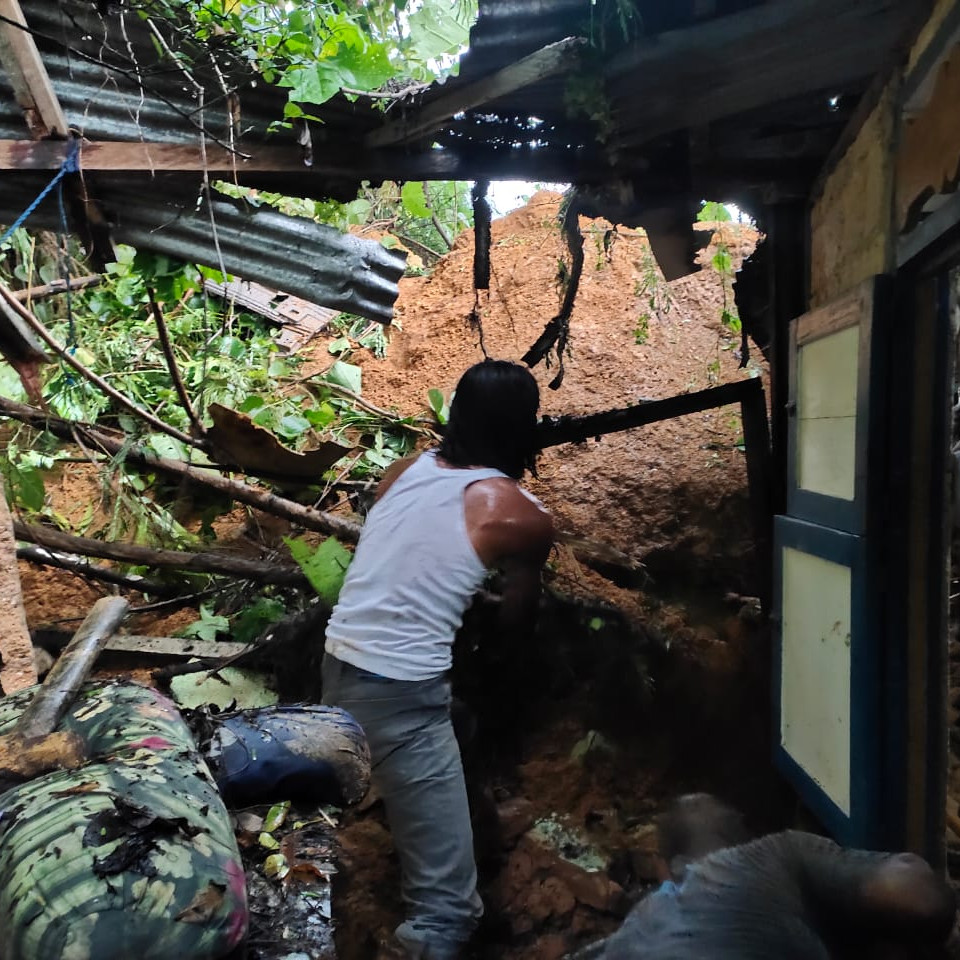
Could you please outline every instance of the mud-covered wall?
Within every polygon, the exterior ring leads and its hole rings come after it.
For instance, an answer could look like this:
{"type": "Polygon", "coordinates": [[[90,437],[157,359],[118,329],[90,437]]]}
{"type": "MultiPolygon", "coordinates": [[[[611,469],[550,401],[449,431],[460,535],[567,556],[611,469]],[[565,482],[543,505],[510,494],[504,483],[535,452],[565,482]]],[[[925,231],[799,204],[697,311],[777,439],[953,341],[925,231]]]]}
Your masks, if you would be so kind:
{"type": "Polygon", "coordinates": [[[929,83],[913,99],[912,104],[905,104],[902,94],[927,49],[933,42],[957,0],[938,0],[905,61],[890,79],[844,154],[825,175],[813,199],[810,214],[811,244],[810,283],[811,306],[816,307],[832,301],[871,275],[894,270],[896,242],[901,231],[914,226],[926,201],[935,193],[954,188],[960,171],[960,125],[957,121],[957,97],[960,92],[960,48],[956,48],[938,67],[929,83]]]}
{"type": "Polygon", "coordinates": [[[891,83],[884,91],[878,103],[833,171],[825,180],[822,193],[815,201],[811,211],[811,306],[816,307],[832,301],[869,276],[885,272],[891,264],[894,190],[894,141],[897,107],[897,84],[891,83]]]}

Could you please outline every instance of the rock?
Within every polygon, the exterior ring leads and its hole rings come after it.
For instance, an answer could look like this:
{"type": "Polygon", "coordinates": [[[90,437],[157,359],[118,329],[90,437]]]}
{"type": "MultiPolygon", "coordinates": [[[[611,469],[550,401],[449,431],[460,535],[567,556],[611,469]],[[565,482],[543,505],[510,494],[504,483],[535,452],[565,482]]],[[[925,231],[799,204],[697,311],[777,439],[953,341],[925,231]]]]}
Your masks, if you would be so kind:
{"type": "Polygon", "coordinates": [[[537,943],[537,955],[540,960],[558,960],[563,957],[568,953],[568,946],[564,937],[558,934],[549,934],[540,938],[537,943]]]}
{"type": "Polygon", "coordinates": [[[611,913],[619,913],[622,909],[624,898],[623,888],[602,871],[586,871],[562,859],[557,861],[557,875],[569,889],[575,899],[579,902],[596,910],[611,913]]]}

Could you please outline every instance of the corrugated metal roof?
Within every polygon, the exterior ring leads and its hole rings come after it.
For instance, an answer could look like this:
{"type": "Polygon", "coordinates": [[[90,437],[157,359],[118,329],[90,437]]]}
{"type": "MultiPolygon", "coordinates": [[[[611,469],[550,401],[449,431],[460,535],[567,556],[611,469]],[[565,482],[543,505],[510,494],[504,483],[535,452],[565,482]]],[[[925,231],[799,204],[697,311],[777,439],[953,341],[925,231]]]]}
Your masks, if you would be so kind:
{"type": "MultiPolygon", "coordinates": [[[[202,98],[177,66],[158,58],[153,40],[143,20],[129,10],[101,17],[94,3],[81,0],[26,0],[21,4],[68,122],[90,140],[197,143],[200,125],[224,142],[230,139],[231,115],[218,78],[209,71],[196,73],[206,90],[202,98]]],[[[317,303],[389,323],[404,267],[404,255],[305,219],[289,217],[272,210],[247,208],[224,197],[213,204],[218,238],[226,270],[317,303]]],[[[153,178],[96,176],[92,192],[107,212],[115,240],[189,261],[219,266],[207,209],[195,209],[202,176],[195,172],[153,178]]],[[[239,144],[284,143],[297,150],[294,131],[270,129],[283,112],[286,91],[245,80],[240,92],[239,144]]],[[[11,223],[49,177],[9,171],[0,173],[0,222],[11,223]]],[[[378,118],[342,99],[324,109],[331,122],[361,138],[378,118]]],[[[25,139],[26,126],[5,77],[0,71],[0,138],[25,139]]],[[[31,224],[53,229],[59,221],[52,199],[35,214],[31,224]]]]}
{"type": "MultiPolygon", "coordinates": [[[[197,193],[184,196],[181,179],[167,175],[143,180],[113,180],[99,176],[96,186],[114,238],[120,242],[219,269],[221,255],[227,272],[262,283],[317,304],[390,323],[406,257],[401,253],[304,218],[290,217],[265,207],[257,209],[223,196],[213,202],[214,234],[208,206],[196,204],[197,193]]],[[[49,179],[35,173],[0,177],[0,222],[10,223],[49,179]]],[[[60,220],[54,194],[43,202],[29,221],[33,227],[57,230],[60,220]]]]}

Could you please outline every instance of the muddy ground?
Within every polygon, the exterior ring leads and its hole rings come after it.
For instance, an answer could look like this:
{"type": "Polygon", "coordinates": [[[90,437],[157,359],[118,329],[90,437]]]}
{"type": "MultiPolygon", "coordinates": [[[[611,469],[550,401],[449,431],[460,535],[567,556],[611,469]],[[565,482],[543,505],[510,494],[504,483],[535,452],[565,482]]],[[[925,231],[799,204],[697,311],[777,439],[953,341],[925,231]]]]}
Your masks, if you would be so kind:
{"type": "MultiPolygon", "coordinates": [[[[486,919],[475,948],[476,957],[549,960],[615,927],[629,905],[655,881],[650,853],[653,817],[671,795],[708,788],[742,807],[756,830],[779,827],[790,810],[769,766],[769,634],[749,598],[758,592],[739,411],[725,408],[544,452],[531,488],[555,515],[558,529],[610,545],[645,567],[642,578],[615,582],[558,547],[546,572],[550,596],[537,634],[522,651],[499,649],[479,610],[469,618],[458,656],[454,691],[465,704],[462,741],[471,789],[486,919]]],[[[720,277],[710,268],[668,286],[657,274],[643,234],[622,228],[605,248],[608,224],[583,220],[585,269],[571,323],[571,347],[560,389],[547,388],[558,368],[536,367],[545,415],[591,413],[765,374],[758,354],[743,370],[738,367],[738,342],[719,323],[725,295],[720,277]]],[[[430,387],[449,393],[464,369],[482,358],[479,331],[471,324],[473,235],[468,230],[429,275],[404,279],[384,360],[357,349],[349,361],[363,365],[363,397],[407,415],[424,411],[430,387]]],[[[539,193],[526,206],[493,224],[491,291],[478,297],[484,346],[491,357],[519,359],[559,308],[558,263],[563,256],[556,194],[539,193]]],[[[333,883],[338,955],[343,960],[369,959],[400,918],[396,863],[378,803],[344,813],[339,871],[333,883]]],[[[65,574],[20,564],[30,627],[82,616],[101,591],[65,574]]],[[[194,618],[192,611],[145,615],[129,629],[167,635],[194,618]]],[[[723,224],[714,240],[730,245],[736,262],[752,249],[758,237],[749,227],[723,224]]],[[[334,360],[322,335],[305,347],[304,376],[322,369],[334,360]]],[[[86,502],[74,484],[87,483],[76,473],[62,479],[64,503],[86,502]]],[[[271,907],[257,932],[262,942],[298,946],[269,929],[271,907]]],[[[222,536],[250,539],[251,523],[242,520],[222,536]]]]}

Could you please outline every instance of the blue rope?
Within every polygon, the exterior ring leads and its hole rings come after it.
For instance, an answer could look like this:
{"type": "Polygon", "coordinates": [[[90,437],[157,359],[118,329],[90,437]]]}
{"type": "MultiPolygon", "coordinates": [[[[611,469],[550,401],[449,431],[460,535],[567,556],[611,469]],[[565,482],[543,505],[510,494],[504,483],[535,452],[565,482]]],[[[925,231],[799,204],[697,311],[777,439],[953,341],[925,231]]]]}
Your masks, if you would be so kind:
{"type": "Polygon", "coordinates": [[[0,240],[0,246],[30,217],[40,204],[68,173],[79,172],[79,138],[71,138],[67,153],[58,172],[36,198],[4,233],[0,240]]]}

